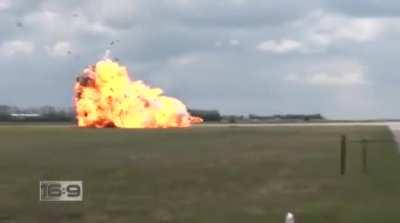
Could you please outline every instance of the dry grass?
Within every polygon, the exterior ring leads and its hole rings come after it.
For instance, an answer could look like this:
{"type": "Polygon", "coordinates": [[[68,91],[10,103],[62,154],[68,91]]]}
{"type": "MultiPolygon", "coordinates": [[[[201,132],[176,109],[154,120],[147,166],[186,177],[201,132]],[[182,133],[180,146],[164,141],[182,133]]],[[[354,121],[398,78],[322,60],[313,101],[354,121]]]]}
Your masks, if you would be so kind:
{"type": "Polygon", "coordinates": [[[0,126],[0,222],[174,222],[255,222],[283,222],[283,217],[287,211],[295,212],[298,222],[314,223],[333,222],[381,222],[382,217],[387,222],[398,222],[397,199],[400,195],[399,159],[393,142],[371,144],[369,150],[369,175],[360,174],[359,145],[354,143],[349,146],[349,174],[342,178],[338,173],[338,158],[339,134],[346,134],[352,139],[358,139],[362,137],[391,139],[390,131],[383,127],[324,127],[202,128],[157,130],[85,129],[63,126],[22,126],[0,126]],[[83,203],[39,203],[38,198],[38,180],[83,180],[85,188],[83,203]]]}

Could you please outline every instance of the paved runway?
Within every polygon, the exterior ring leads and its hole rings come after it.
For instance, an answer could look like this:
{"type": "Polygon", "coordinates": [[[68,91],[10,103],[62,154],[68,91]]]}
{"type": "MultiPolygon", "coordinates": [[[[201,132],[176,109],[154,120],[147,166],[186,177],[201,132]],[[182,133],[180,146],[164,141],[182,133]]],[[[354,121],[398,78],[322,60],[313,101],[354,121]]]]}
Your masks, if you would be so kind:
{"type": "Polygon", "coordinates": [[[391,123],[387,123],[388,128],[391,130],[395,140],[397,143],[400,151],[400,122],[393,122],[391,123]]]}
{"type": "MultiPolygon", "coordinates": [[[[400,144],[400,122],[332,122],[328,123],[268,123],[252,124],[243,123],[221,124],[204,124],[199,126],[204,127],[222,127],[231,126],[236,127],[234,126],[241,127],[264,127],[283,126],[292,127],[315,126],[386,126],[391,130],[398,145],[400,144]]],[[[400,146],[399,147],[399,151],[400,150],[400,146]]]]}
{"type": "MultiPolygon", "coordinates": [[[[324,123],[211,123],[201,124],[197,126],[200,127],[231,127],[229,126],[236,127],[272,127],[276,126],[277,127],[281,126],[294,127],[315,126],[386,126],[391,125],[393,124],[389,122],[328,122],[324,123]]],[[[397,123],[400,129],[400,122],[393,122],[393,123],[397,123]]]]}

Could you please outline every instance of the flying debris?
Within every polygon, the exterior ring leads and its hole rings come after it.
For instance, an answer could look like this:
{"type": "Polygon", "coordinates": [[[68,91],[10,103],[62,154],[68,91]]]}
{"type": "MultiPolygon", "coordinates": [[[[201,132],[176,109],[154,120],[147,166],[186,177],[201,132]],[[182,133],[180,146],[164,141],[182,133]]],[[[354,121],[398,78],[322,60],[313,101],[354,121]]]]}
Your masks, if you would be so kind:
{"type": "Polygon", "coordinates": [[[110,45],[115,45],[113,44],[119,43],[119,40],[114,40],[110,42],[110,45]]]}
{"type": "Polygon", "coordinates": [[[16,26],[22,28],[23,27],[23,23],[21,21],[17,21],[16,24],[16,26]]]}

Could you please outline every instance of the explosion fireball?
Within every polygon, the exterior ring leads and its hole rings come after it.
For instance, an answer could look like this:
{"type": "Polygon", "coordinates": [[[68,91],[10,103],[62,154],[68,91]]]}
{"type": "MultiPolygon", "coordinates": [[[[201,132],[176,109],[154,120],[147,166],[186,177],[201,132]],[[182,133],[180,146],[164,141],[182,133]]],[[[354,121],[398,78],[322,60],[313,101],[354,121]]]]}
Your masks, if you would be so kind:
{"type": "Polygon", "coordinates": [[[127,69],[116,62],[109,59],[104,59],[85,69],[82,74],[78,77],[75,86],[75,107],[78,126],[83,127],[92,127],[101,128],[108,127],[131,128],[158,128],[181,127],[189,127],[191,124],[200,123],[204,120],[198,117],[191,116],[186,107],[182,102],[175,98],[164,96],[162,89],[149,87],[140,80],[134,81],[129,78],[127,69]]]}

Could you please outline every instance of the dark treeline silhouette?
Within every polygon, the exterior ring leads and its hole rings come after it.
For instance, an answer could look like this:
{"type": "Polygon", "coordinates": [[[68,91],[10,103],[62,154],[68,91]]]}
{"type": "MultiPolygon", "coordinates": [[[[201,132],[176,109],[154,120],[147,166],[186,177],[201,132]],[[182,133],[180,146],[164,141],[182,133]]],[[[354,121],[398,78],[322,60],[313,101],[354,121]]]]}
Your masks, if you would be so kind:
{"type": "Polygon", "coordinates": [[[34,121],[41,122],[71,122],[75,120],[75,116],[72,108],[59,108],[52,106],[44,106],[32,108],[21,108],[14,106],[0,105],[0,121],[29,121],[36,122],[34,121]]]}
{"type": "Polygon", "coordinates": [[[193,109],[189,109],[189,113],[193,116],[201,117],[204,121],[209,122],[217,122],[221,121],[222,117],[219,112],[220,111],[214,110],[203,110],[193,109]]]}
{"type": "Polygon", "coordinates": [[[317,120],[324,120],[325,118],[320,114],[295,114],[279,115],[267,116],[263,116],[251,114],[249,115],[249,119],[258,120],[300,120],[304,121],[317,120]]]}
{"type": "MultiPolygon", "coordinates": [[[[52,106],[45,106],[33,108],[21,108],[14,106],[0,105],[0,121],[16,121],[47,122],[71,122],[75,121],[75,114],[72,108],[59,108],[52,106]]],[[[214,121],[216,122],[221,121],[221,117],[220,113],[216,110],[206,110],[188,109],[191,115],[200,117],[207,121],[214,121]]]]}
{"type": "MultiPolygon", "coordinates": [[[[22,108],[14,106],[0,105],[0,121],[14,122],[75,122],[75,111],[71,108],[60,108],[52,106],[45,106],[30,108],[22,108]]],[[[226,122],[230,123],[243,122],[281,122],[322,120],[326,119],[320,114],[296,114],[278,115],[266,116],[251,114],[249,116],[239,115],[221,115],[218,110],[211,110],[189,109],[189,113],[193,116],[201,117],[206,122],[226,122]]]]}

